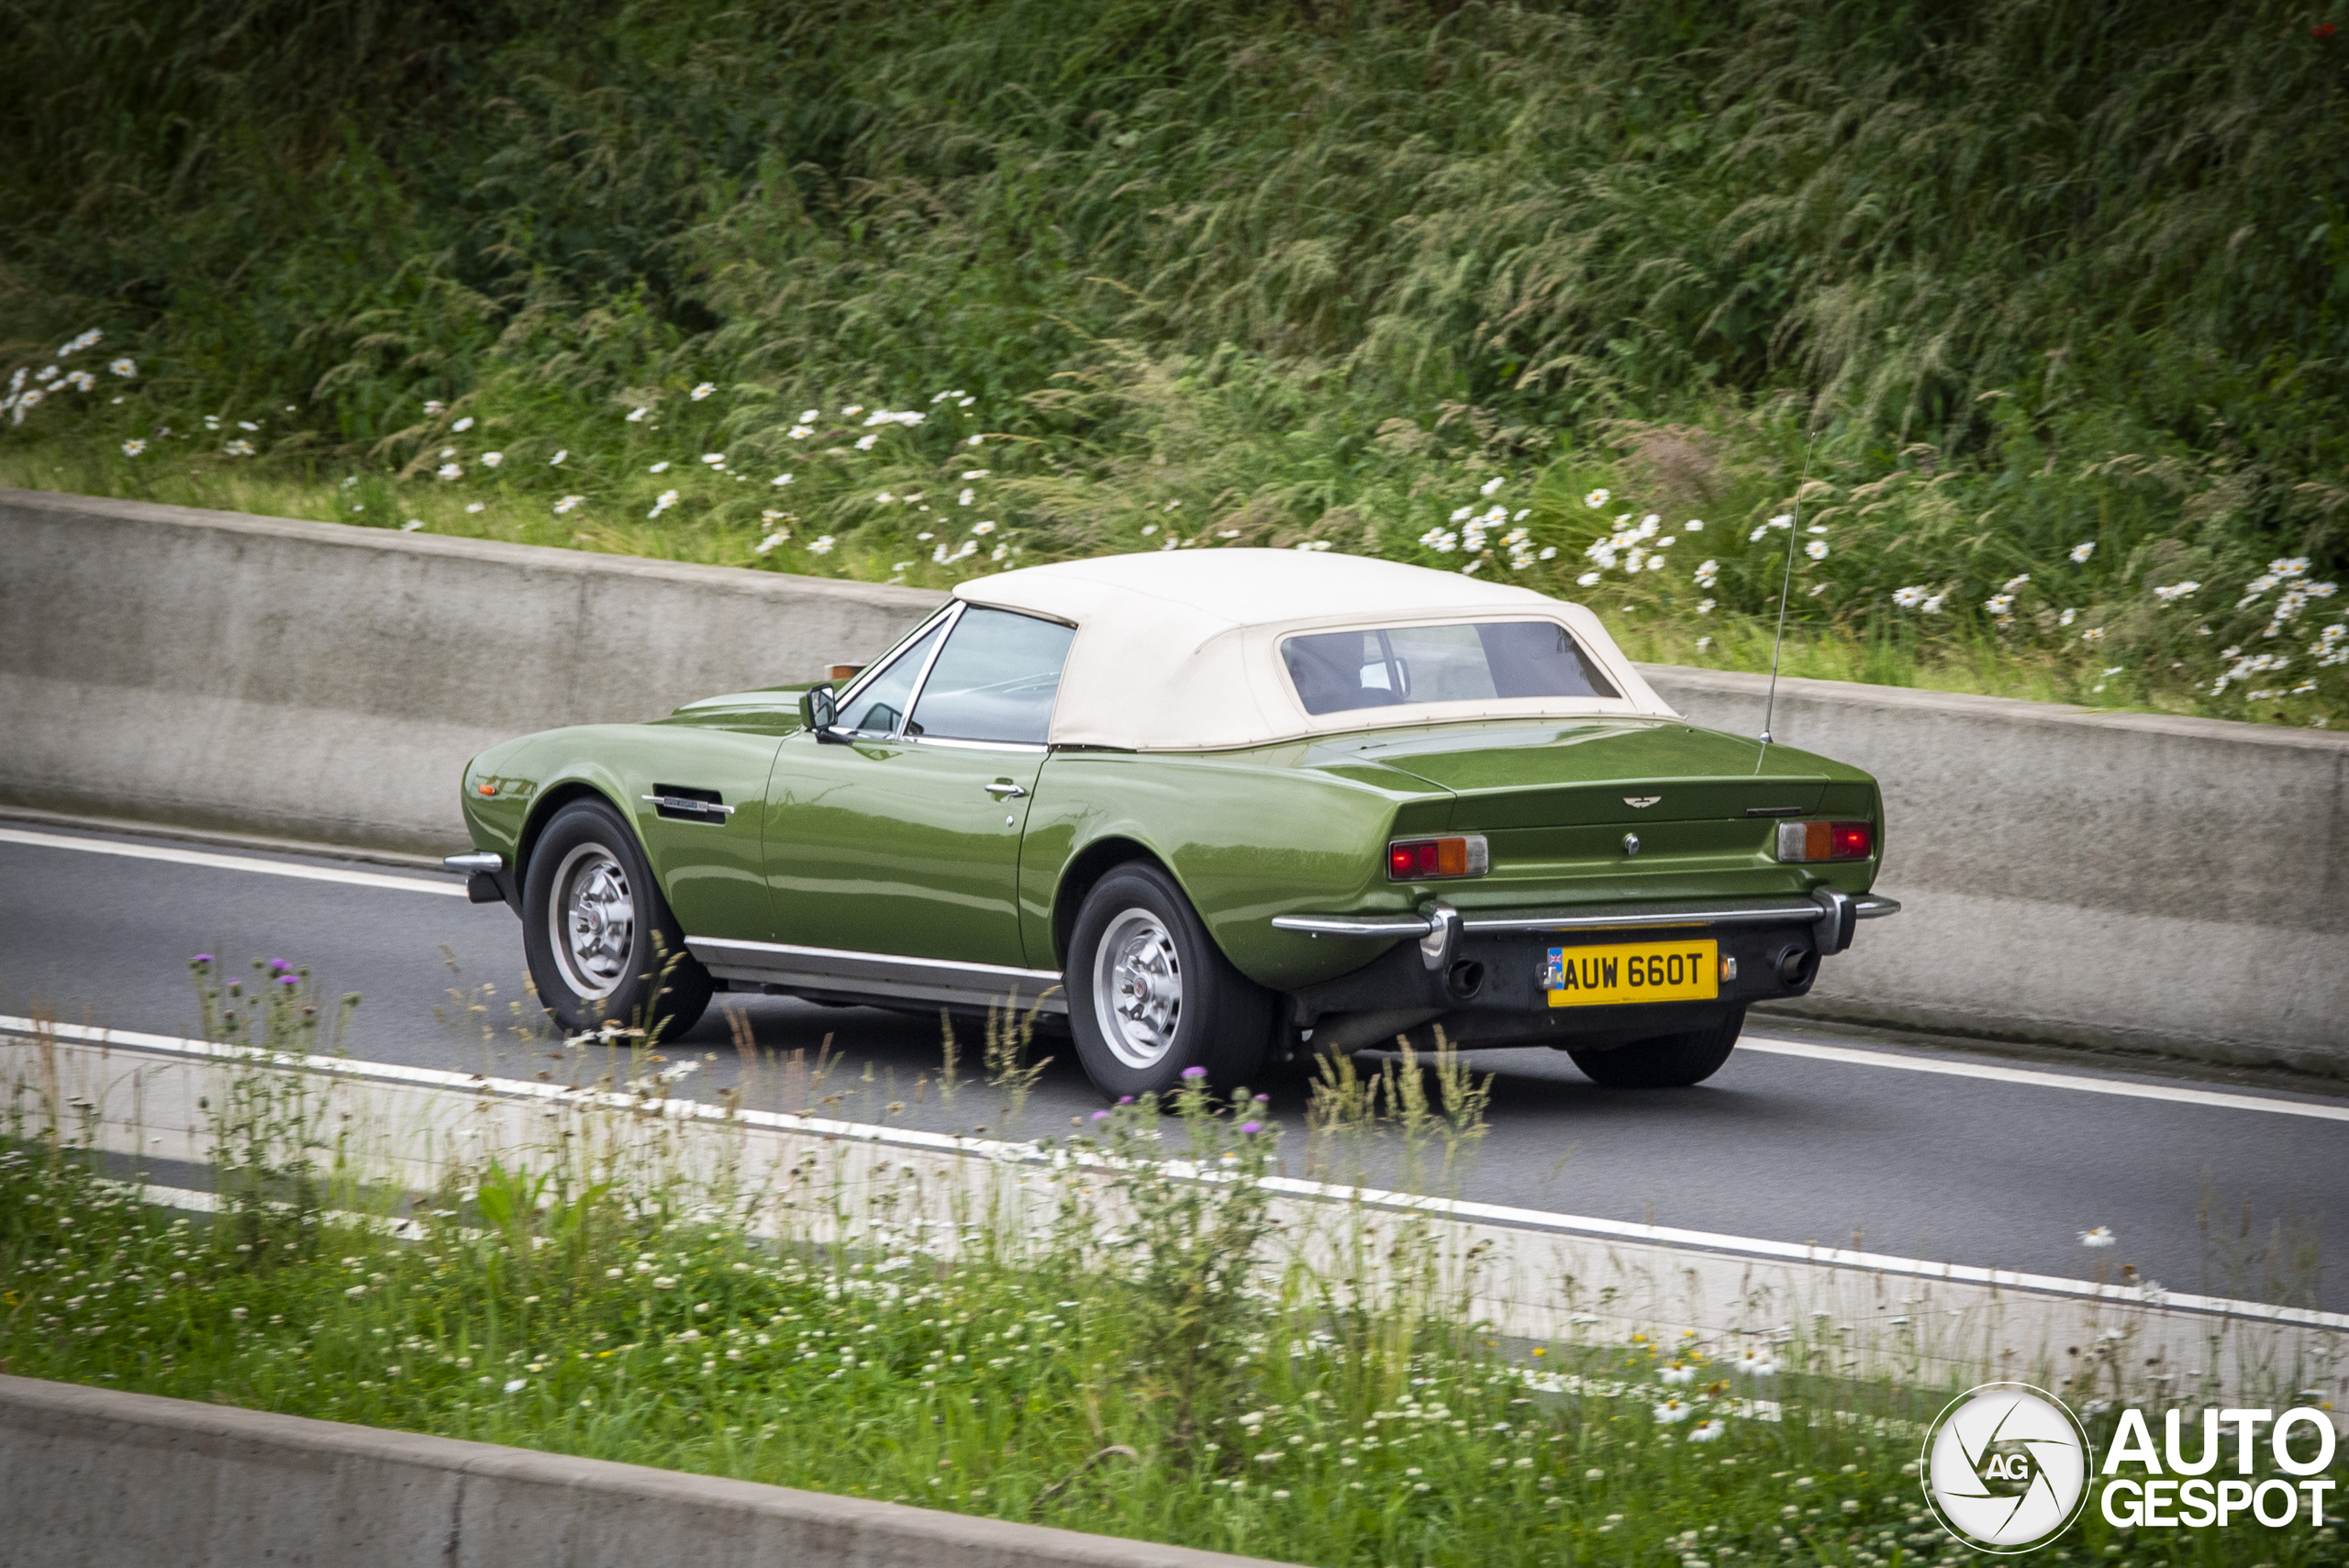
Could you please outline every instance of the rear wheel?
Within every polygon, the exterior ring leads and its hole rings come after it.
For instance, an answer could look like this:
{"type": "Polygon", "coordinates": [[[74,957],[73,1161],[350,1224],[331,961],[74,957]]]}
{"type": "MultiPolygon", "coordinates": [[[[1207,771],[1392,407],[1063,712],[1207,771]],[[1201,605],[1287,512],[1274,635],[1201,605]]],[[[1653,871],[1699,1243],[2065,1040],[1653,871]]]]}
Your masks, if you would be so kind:
{"type": "Polygon", "coordinates": [[[1576,1067],[1594,1082],[1609,1087],[1643,1088],[1691,1086],[1709,1077],[1727,1062],[1742,1031],[1744,1008],[1733,1010],[1722,1022],[1710,1028],[1658,1037],[1608,1050],[1567,1051],[1576,1067]]]}
{"type": "Polygon", "coordinates": [[[1110,872],[1087,893],[1074,928],[1066,973],[1072,1032],[1079,1061],[1097,1087],[1110,1097],[1167,1092],[1182,1084],[1186,1068],[1204,1068],[1209,1086],[1230,1089],[1260,1073],[1272,1042],[1276,999],[1240,973],[1220,952],[1173,878],[1154,866],[1130,862],[1110,872]]]}
{"type": "Polygon", "coordinates": [[[649,1042],[674,1038],[697,1022],[715,990],[710,975],[685,949],[682,937],[629,827],[610,806],[599,800],[581,800],[559,809],[531,851],[523,900],[526,956],[540,998],[566,1035],[595,1031],[610,1025],[644,1029],[649,1042]]]}

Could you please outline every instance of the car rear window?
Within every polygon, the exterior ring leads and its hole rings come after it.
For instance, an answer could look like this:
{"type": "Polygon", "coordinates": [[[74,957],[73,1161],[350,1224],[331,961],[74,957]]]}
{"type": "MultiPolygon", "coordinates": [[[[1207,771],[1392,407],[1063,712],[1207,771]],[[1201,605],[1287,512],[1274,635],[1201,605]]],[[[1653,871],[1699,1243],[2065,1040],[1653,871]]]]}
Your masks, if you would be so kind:
{"type": "Polygon", "coordinates": [[[1620,694],[1564,626],[1549,621],[1496,621],[1431,626],[1401,626],[1292,636],[1281,641],[1282,657],[1300,700],[1312,715],[1392,706],[1542,696],[1618,697],[1620,694]]]}

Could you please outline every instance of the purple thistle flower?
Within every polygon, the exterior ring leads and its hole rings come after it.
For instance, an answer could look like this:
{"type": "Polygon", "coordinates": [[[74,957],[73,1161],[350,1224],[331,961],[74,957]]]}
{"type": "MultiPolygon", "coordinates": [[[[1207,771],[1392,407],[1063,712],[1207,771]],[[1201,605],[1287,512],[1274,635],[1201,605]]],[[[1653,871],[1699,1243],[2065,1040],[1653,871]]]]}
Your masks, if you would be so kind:
{"type": "Polygon", "coordinates": [[[207,953],[200,953],[194,956],[190,962],[196,965],[209,965],[215,962],[214,955],[207,953]]]}
{"type": "Polygon", "coordinates": [[[1196,1080],[1204,1078],[1208,1071],[1203,1066],[1194,1065],[1184,1070],[1181,1075],[1185,1080],[1196,1080]]]}
{"type": "Polygon", "coordinates": [[[1104,1110],[1097,1110],[1090,1118],[1096,1123],[1110,1119],[1110,1112],[1104,1110]]]}
{"type": "Polygon", "coordinates": [[[1263,1131],[1262,1124],[1252,1120],[1241,1124],[1239,1129],[1242,1135],[1252,1135],[1263,1131]]]}
{"type": "Polygon", "coordinates": [[[279,976],[278,984],[286,986],[294,986],[298,984],[298,978],[291,973],[279,976]]]}
{"type": "Polygon", "coordinates": [[[1122,1095],[1117,1103],[1121,1106],[1134,1104],[1134,1095],[1122,1095]]]}
{"type": "Polygon", "coordinates": [[[288,962],[279,959],[271,961],[270,966],[273,972],[283,973],[291,971],[294,967],[288,962]]]}
{"type": "Polygon", "coordinates": [[[1253,1103],[1260,1105],[1269,1104],[1269,1095],[1264,1094],[1259,1094],[1253,1096],[1253,1103]]]}

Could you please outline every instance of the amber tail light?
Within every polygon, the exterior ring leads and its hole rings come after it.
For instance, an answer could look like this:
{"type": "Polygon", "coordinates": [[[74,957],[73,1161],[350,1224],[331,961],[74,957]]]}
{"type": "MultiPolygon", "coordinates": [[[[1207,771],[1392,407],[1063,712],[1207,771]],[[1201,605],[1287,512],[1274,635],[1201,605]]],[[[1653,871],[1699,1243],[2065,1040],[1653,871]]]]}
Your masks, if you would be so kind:
{"type": "Polygon", "coordinates": [[[1864,860],[1872,855],[1874,848],[1873,824],[1864,821],[1782,822],[1776,826],[1776,857],[1780,862],[1799,862],[1864,860]]]}
{"type": "Polygon", "coordinates": [[[1484,875],[1490,869],[1486,840],[1480,834],[1390,841],[1388,848],[1388,877],[1395,881],[1414,881],[1484,875]]]}

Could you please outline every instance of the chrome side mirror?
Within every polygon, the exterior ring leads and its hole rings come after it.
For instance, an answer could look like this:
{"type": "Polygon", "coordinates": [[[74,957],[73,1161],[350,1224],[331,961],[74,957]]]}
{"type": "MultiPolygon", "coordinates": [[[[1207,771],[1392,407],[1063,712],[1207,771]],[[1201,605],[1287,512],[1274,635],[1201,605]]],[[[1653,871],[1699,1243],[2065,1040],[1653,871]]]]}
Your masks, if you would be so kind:
{"type": "Polygon", "coordinates": [[[844,738],[837,734],[834,728],[837,720],[837,702],[834,688],[829,684],[820,684],[803,693],[799,700],[799,712],[803,724],[815,737],[819,743],[844,743],[844,738]]]}

